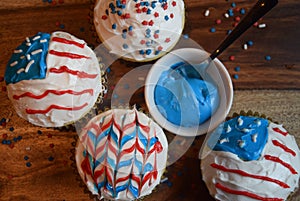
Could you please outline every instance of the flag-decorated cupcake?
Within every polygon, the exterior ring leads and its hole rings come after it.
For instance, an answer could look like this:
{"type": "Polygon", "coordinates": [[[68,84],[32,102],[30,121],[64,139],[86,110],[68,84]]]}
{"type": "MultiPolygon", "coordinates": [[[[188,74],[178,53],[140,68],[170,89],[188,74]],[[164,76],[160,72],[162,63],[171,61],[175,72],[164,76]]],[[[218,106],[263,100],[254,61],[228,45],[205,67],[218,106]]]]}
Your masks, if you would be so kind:
{"type": "Polygon", "coordinates": [[[227,201],[243,201],[266,200],[282,201],[288,200],[291,196],[299,187],[300,167],[300,154],[299,149],[294,137],[281,125],[261,117],[237,115],[219,126],[215,131],[208,135],[200,154],[202,175],[204,181],[210,193],[216,200],[227,201]]]}
{"type": "Polygon", "coordinates": [[[94,105],[98,98],[99,94],[103,91],[101,70],[100,69],[98,60],[93,51],[89,48],[85,42],[66,32],[42,33],[41,32],[31,37],[26,37],[25,41],[15,49],[7,65],[5,75],[5,79],[7,86],[8,96],[19,116],[38,126],[51,127],[60,127],[71,123],[79,119],[88,112],[94,105]]]}
{"type": "Polygon", "coordinates": [[[165,53],[171,50],[176,44],[180,38],[184,27],[185,17],[185,9],[183,0],[162,0],[154,1],[132,0],[96,0],[94,11],[94,25],[99,38],[112,54],[114,54],[127,60],[141,62],[153,60],[159,58],[165,53]]]}
{"type": "Polygon", "coordinates": [[[161,177],[166,167],[167,158],[168,144],[166,137],[163,131],[156,123],[143,113],[134,109],[111,109],[96,116],[89,121],[80,134],[76,149],[76,153],[75,157],[78,171],[83,181],[93,195],[97,196],[99,200],[103,199],[108,200],[135,200],[147,195],[151,194],[152,190],[160,183],[161,177]]]}

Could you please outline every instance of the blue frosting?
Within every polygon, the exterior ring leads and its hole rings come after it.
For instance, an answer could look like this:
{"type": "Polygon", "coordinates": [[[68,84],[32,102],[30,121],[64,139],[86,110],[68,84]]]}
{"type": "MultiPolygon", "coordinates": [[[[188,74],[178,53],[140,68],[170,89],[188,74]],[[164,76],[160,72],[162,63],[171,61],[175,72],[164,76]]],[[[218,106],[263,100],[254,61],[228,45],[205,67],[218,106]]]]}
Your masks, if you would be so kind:
{"type": "Polygon", "coordinates": [[[9,61],[6,68],[5,75],[5,80],[7,84],[16,83],[23,80],[42,79],[46,77],[47,66],[46,65],[46,56],[47,56],[50,37],[50,34],[40,32],[34,36],[30,38],[26,38],[26,39],[21,45],[17,47],[9,61]],[[34,61],[34,63],[31,62],[34,61]]]}
{"type": "Polygon", "coordinates": [[[228,121],[220,125],[211,135],[208,140],[208,146],[212,149],[216,151],[223,151],[230,152],[237,155],[241,159],[246,161],[257,160],[259,159],[268,139],[268,132],[267,128],[268,124],[268,120],[260,118],[243,116],[239,116],[228,121]]]}
{"type": "Polygon", "coordinates": [[[154,91],[154,100],[161,114],[169,121],[176,125],[187,127],[196,126],[203,123],[208,120],[215,111],[219,104],[219,97],[217,88],[211,79],[203,79],[193,66],[186,64],[181,68],[175,69],[182,64],[182,61],[174,65],[168,70],[163,72],[160,76],[154,91]]]}

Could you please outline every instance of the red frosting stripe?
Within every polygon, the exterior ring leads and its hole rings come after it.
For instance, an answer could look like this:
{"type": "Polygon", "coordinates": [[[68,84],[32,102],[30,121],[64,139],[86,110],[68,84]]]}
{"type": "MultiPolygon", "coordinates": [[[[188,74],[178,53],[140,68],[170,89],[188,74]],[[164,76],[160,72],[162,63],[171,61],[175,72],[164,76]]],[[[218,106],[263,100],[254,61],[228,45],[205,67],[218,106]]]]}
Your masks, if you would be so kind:
{"type": "Polygon", "coordinates": [[[292,174],[298,174],[296,170],[289,164],[283,161],[278,157],[269,155],[266,155],[264,156],[266,160],[269,160],[280,164],[289,169],[292,174]]]}
{"type": "Polygon", "coordinates": [[[84,43],[82,44],[75,41],[70,40],[63,38],[57,37],[53,37],[52,40],[53,41],[66,44],[73,45],[78,46],[76,47],[84,48],[85,44],[84,43]]]}
{"type": "Polygon", "coordinates": [[[49,53],[56,56],[63,57],[67,57],[73,59],[89,59],[91,58],[84,55],[82,55],[66,52],[61,52],[54,50],[50,50],[49,53]]]}
{"type": "Polygon", "coordinates": [[[251,192],[238,190],[231,189],[219,183],[217,183],[215,184],[216,188],[217,188],[225,192],[232,194],[245,196],[253,199],[264,201],[284,201],[284,199],[280,198],[266,198],[258,195],[251,192]]]}
{"type": "Polygon", "coordinates": [[[43,110],[27,109],[26,110],[27,114],[45,114],[54,109],[60,110],[64,110],[73,111],[80,110],[88,105],[88,103],[86,103],[80,106],[74,107],[64,107],[57,105],[50,105],[47,109],[43,110]]]}
{"type": "Polygon", "coordinates": [[[93,79],[97,77],[97,74],[90,74],[80,71],[72,70],[70,69],[66,66],[60,66],[60,68],[59,69],[55,68],[51,68],[49,71],[52,73],[68,73],[79,77],[80,78],[88,78],[93,79]]]}
{"type": "Polygon", "coordinates": [[[289,153],[293,156],[294,156],[295,158],[296,154],[294,151],[283,144],[276,140],[272,140],[273,145],[279,147],[285,151],[285,152],[289,153]]]}
{"type": "Polygon", "coordinates": [[[20,95],[15,95],[12,97],[16,100],[20,100],[18,99],[25,97],[29,97],[35,99],[41,99],[47,96],[51,93],[51,94],[60,95],[68,94],[77,95],[81,95],[86,93],[90,93],[88,94],[93,95],[93,89],[88,89],[81,91],[77,92],[72,90],[60,90],[62,91],[56,90],[49,90],[43,91],[45,92],[39,95],[36,95],[30,92],[27,92],[20,95]]]}
{"type": "Polygon", "coordinates": [[[265,176],[251,174],[241,170],[235,169],[230,169],[224,166],[213,163],[210,165],[214,168],[227,172],[239,174],[239,175],[256,179],[258,179],[270,182],[277,184],[282,187],[285,188],[289,188],[291,187],[287,184],[283,182],[276,179],[275,179],[265,176]]]}

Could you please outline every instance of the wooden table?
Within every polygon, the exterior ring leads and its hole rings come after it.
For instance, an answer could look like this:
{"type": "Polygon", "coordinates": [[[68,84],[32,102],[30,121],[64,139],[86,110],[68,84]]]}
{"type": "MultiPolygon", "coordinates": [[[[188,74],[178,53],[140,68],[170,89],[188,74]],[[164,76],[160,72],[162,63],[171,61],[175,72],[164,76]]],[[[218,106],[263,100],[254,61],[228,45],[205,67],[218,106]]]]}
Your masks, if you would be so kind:
{"type": "MultiPolygon", "coordinates": [[[[254,26],[219,57],[224,63],[232,77],[235,91],[234,100],[230,115],[234,112],[238,112],[242,109],[260,112],[283,124],[296,138],[300,146],[300,139],[300,42],[299,38],[300,32],[300,0],[281,0],[278,6],[258,22],[267,25],[263,30],[254,26]],[[250,40],[254,42],[253,46],[243,49],[243,45],[250,40]],[[265,56],[272,56],[270,61],[265,60],[265,56]],[[229,56],[234,56],[236,60],[230,61],[229,56]],[[236,70],[236,66],[240,66],[240,71],[236,70]]],[[[4,139],[12,141],[10,145],[0,143],[0,200],[5,201],[63,200],[80,201],[91,200],[81,184],[72,160],[74,157],[72,151],[77,133],[71,130],[61,130],[36,127],[18,117],[14,111],[5,91],[5,83],[0,81],[0,119],[7,118],[7,126],[0,126],[0,142],[4,139]]],[[[89,0],[70,0],[60,1],[56,0],[56,4],[35,0],[27,1],[23,0],[0,0],[0,79],[4,74],[4,70],[12,52],[27,36],[33,35],[40,31],[45,32],[52,32],[56,30],[63,30],[83,39],[94,48],[100,44],[90,23],[91,17],[90,12],[93,5],[89,0]]],[[[144,200],[200,200],[213,200],[209,195],[201,178],[198,155],[201,146],[205,136],[200,136],[195,139],[193,144],[186,153],[174,164],[167,168],[168,181],[160,185],[154,193],[144,200]]],[[[223,15],[231,6],[232,1],[218,0],[186,0],[187,19],[184,34],[208,51],[212,51],[224,38],[228,30],[233,28],[234,18],[225,19],[223,15]],[[211,14],[205,18],[204,13],[208,8],[211,14]],[[215,33],[210,32],[211,27],[217,28],[215,33]],[[214,21],[221,19],[222,23],[217,25],[214,21]]],[[[113,88],[124,74],[134,69],[138,64],[117,60],[110,67],[108,87],[109,91],[102,107],[110,107],[111,101],[121,101],[113,96],[113,88]]],[[[129,104],[137,104],[147,111],[143,98],[143,88],[135,92],[129,104]]],[[[237,8],[243,8],[247,11],[256,2],[253,0],[239,0],[235,1],[237,8]]],[[[138,81],[144,81],[145,71],[138,81]]],[[[300,194],[295,196],[294,200],[300,200],[300,194]]],[[[236,11],[236,16],[244,17],[236,11]]],[[[170,139],[175,136],[169,133],[170,139]]]]}

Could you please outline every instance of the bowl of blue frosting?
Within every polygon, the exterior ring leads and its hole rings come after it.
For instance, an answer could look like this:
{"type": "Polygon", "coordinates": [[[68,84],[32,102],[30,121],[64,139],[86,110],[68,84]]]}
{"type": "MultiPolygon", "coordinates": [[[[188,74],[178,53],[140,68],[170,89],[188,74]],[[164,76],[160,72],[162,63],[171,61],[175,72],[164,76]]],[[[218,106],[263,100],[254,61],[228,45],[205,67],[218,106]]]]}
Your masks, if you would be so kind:
{"type": "Polygon", "coordinates": [[[175,134],[183,136],[196,136],[207,133],[214,129],[224,121],[231,107],[233,98],[233,88],[231,79],[229,74],[223,63],[216,59],[209,61],[206,64],[198,65],[204,60],[209,57],[208,53],[202,49],[192,48],[182,48],[173,51],[160,58],[151,68],[147,76],[145,84],[145,100],[150,114],[155,121],[167,130],[175,134]]]}

